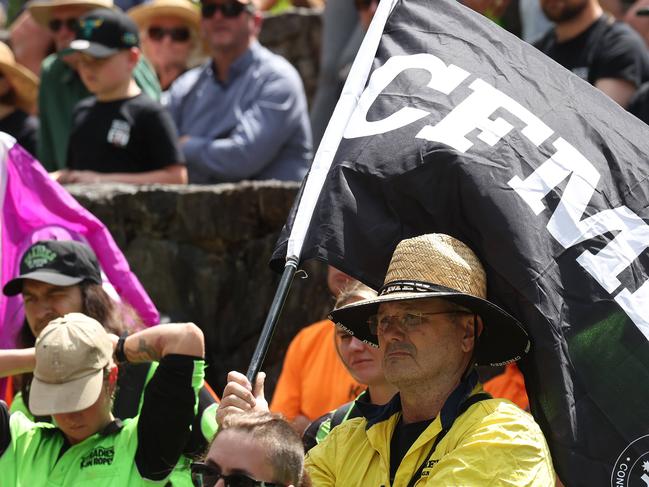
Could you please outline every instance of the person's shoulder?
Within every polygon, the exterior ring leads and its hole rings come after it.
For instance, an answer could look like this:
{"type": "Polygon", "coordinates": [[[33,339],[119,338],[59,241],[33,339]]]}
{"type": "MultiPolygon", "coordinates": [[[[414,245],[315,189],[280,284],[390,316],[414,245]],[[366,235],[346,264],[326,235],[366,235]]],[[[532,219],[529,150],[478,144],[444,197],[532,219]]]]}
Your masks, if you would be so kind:
{"type": "Polygon", "coordinates": [[[259,61],[260,68],[266,76],[276,78],[302,82],[297,70],[287,59],[282,56],[271,51],[260,44],[256,43],[252,47],[254,55],[259,61]]]}
{"type": "Polygon", "coordinates": [[[533,42],[533,46],[539,50],[544,51],[550,47],[555,41],[555,32],[553,27],[546,32],[540,38],[533,42]]]}
{"type": "Polygon", "coordinates": [[[169,89],[169,94],[171,97],[178,96],[184,96],[194,87],[200,77],[205,75],[206,72],[209,71],[211,61],[208,61],[185,72],[174,81],[169,89]]]}
{"type": "Polygon", "coordinates": [[[480,428],[486,428],[500,431],[504,439],[509,437],[514,438],[522,433],[529,438],[534,438],[539,442],[545,442],[543,434],[539,426],[535,421],[532,415],[528,413],[509,400],[500,398],[492,398],[477,402],[467,409],[465,423],[469,429],[480,428]]]}
{"type": "Polygon", "coordinates": [[[646,46],[643,39],[637,31],[623,21],[616,20],[614,21],[608,21],[608,25],[603,37],[603,41],[600,45],[611,48],[616,46],[635,50],[646,56],[646,46]]]}
{"type": "Polygon", "coordinates": [[[70,69],[66,63],[64,63],[56,53],[53,53],[48,56],[42,61],[40,74],[41,78],[41,83],[45,79],[59,74],[70,69]]]}

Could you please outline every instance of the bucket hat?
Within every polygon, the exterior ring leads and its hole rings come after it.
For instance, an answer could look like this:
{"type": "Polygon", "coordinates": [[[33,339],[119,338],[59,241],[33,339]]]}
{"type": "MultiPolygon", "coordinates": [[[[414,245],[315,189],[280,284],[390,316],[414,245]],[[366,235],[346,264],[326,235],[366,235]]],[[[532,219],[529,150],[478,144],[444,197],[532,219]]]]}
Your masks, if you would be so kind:
{"type": "Polygon", "coordinates": [[[37,77],[29,70],[16,62],[14,54],[8,46],[4,43],[0,41],[0,71],[7,79],[13,88],[16,96],[16,106],[25,112],[30,113],[34,112],[38,91],[39,82],[37,77]]]}
{"type": "Polygon", "coordinates": [[[27,5],[28,10],[36,22],[42,26],[47,28],[51,17],[51,10],[56,7],[63,6],[79,6],[87,8],[89,10],[97,8],[114,8],[113,0],[32,0],[27,5]]]}
{"type": "Polygon", "coordinates": [[[200,10],[199,5],[188,0],[154,0],[150,2],[138,5],[128,10],[127,13],[136,23],[140,29],[146,28],[153,17],[172,17],[180,19],[197,32],[200,30],[200,10]]]}
{"type": "Polygon", "coordinates": [[[369,344],[378,345],[377,337],[369,332],[368,318],[377,313],[380,304],[389,302],[436,298],[447,300],[472,311],[481,317],[484,325],[476,350],[475,358],[478,365],[499,366],[516,361],[528,353],[530,346],[528,334],[518,320],[486,298],[487,290],[486,273],[475,253],[464,243],[448,235],[442,234],[428,234],[401,241],[395,249],[383,284],[376,298],[355,302],[332,311],[329,318],[345,330],[369,344]]]}

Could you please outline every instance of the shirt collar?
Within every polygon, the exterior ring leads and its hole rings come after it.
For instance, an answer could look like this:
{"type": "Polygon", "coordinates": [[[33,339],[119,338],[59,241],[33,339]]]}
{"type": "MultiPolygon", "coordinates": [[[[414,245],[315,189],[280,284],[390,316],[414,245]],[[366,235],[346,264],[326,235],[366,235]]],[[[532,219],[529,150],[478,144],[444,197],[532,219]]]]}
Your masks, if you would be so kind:
{"type": "Polygon", "coordinates": [[[232,83],[234,79],[238,78],[243,73],[247,71],[248,69],[258,57],[261,49],[259,42],[255,40],[246,51],[233,62],[229,69],[228,79],[227,83],[223,83],[218,79],[216,66],[212,60],[209,64],[214,80],[218,83],[228,85],[232,83]]]}
{"type": "MultiPolygon", "coordinates": [[[[455,389],[450,395],[443,406],[440,412],[441,425],[444,430],[450,428],[458,415],[462,404],[471,394],[478,381],[478,375],[476,370],[473,370],[455,389]]],[[[400,394],[396,394],[386,405],[376,405],[364,402],[357,402],[356,405],[362,414],[366,419],[366,430],[374,425],[389,418],[393,415],[402,411],[402,407],[400,398],[400,394]]]]}

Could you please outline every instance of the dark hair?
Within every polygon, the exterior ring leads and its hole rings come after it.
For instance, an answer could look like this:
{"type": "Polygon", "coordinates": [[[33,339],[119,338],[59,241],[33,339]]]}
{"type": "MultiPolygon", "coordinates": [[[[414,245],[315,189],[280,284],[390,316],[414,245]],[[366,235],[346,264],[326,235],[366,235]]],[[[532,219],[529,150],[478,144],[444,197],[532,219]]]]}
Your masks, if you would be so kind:
{"type": "MultiPolygon", "coordinates": [[[[145,327],[143,323],[134,309],[125,303],[117,303],[106,293],[101,284],[96,284],[88,281],[84,281],[79,284],[82,298],[82,307],[81,312],[101,323],[108,332],[119,336],[127,331],[131,332],[145,327]]],[[[26,317],[17,335],[17,344],[19,348],[29,348],[35,345],[36,338],[33,334],[26,317]]],[[[34,374],[28,373],[19,375],[16,379],[26,406],[28,406],[30,387],[34,374]]]]}

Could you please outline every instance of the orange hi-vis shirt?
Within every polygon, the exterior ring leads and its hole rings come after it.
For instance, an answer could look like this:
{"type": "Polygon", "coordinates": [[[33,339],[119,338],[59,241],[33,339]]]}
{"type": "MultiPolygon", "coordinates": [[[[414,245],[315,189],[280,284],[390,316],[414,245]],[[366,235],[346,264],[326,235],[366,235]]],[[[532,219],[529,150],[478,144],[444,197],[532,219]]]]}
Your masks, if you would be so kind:
{"type": "Polygon", "coordinates": [[[290,421],[299,415],[306,416],[312,421],[354,399],[367,387],[356,382],[345,368],[336,351],[334,341],[335,324],[328,320],[324,320],[303,328],[294,338],[287,349],[282,371],[277,384],[270,407],[271,411],[281,413],[290,421]]]}
{"type": "Polygon", "coordinates": [[[518,405],[521,409],[529,411],[529,401],[526,390],[523,375],[515,362],[507,365],[504,372],[500,375],[496,376],[484,384],[484,389],[494,397],[508,399],[518,405]]]}

